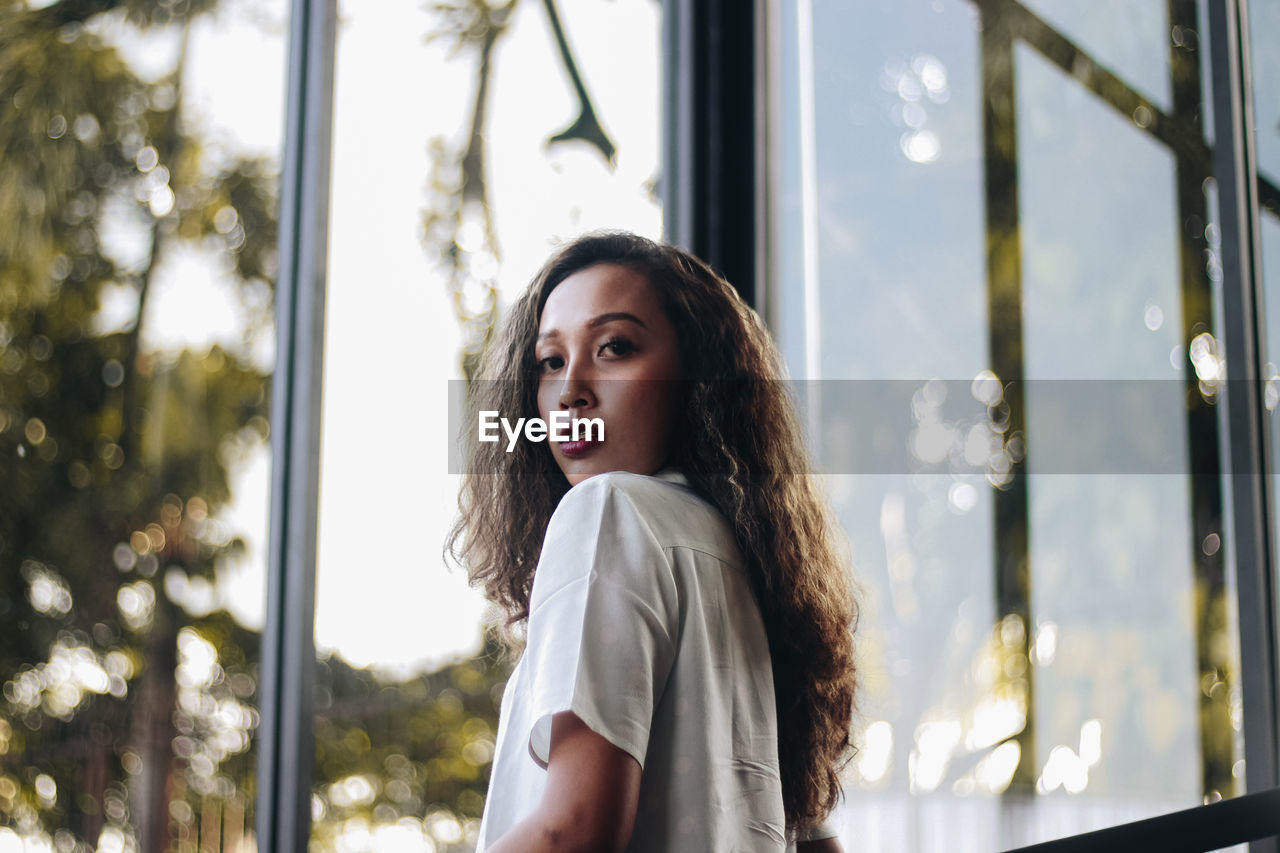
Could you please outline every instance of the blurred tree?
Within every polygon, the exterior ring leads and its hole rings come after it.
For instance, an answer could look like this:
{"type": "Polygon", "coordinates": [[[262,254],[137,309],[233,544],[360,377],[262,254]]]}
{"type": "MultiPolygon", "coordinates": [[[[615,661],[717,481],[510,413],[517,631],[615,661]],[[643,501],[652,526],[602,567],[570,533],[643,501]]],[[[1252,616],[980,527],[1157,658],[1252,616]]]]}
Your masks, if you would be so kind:
{"type": "Polygon", "coordinates": [[[194,17],[212,10],[213,0],[65,0],[33,8],[21,0],[0,0],[0,425],[0,716],[5,756],[0,783],[0,821],[24,835],[56,834],[59,849],[96,844],[106,830],[148,852],[169,847],[172,819],[181,831],[204,798],[220,798],[244,813],[253,795],[248,758],[259,639],[222,612],[199,613],[187,592],[213,580],[220,564],[244,545],[216,520],[230,498],[228,467],[266,437],[267,372],[244,353],[215,345],[206,352],[152,353],[140,350],[153,279],[165,254],[180,243],[227,260],[225,272],[248,308],[269,305],[275,260],[274,176],[267,162],[213,158],[180,114],[186,34],[194,17]],[[139,76],[102,34],[107,16],[125,17],[129,26],[167,30],[180,44],[174,73],[153,82],[139,76]],[[107,297],[132,303],[131,320],[108,328],[99,310],[107,297]]]}
{"type": "MultiPolygon", "coordinates": [[[[0,827],[52,842],[59,851],[110,847],[154,851],[186,846],[234,851],[250,831],[255,788],[251,747],[256,718],[259,635],[206,602],[223,563],[245,546],[218,518],[231,499],[230,470],[267,440],[268,371],[249,354],[253,339],[270,331],[276,240],[274,163],[221,155],[181,113],[187,34],[198,16],[216,13],[217,0],[60,0],[34,8],[25,0],[0,1],[0,499],[0,827]],[[167,255],[178,250],[202,252],[239,294],[246,344],[157,353],[144,348],[152,289],[167,255]],[[138,74],[108,37],[112,24],[166,34],[178,45],[173,73],[153,81],[138,74]],[[124,323],[103,307],[129,305],[124,323]]],[[[466,827],[481,815],[506,664],[491,639],[482,656],[398,684],[330,658],[320,663],[322,718],[317,727],[317,839],[354,816],[385,826],[416,815],[438,850],[466,849],[466,827]]],[[[437,248],[463,323],[473,323],[483,344],[497,315],[492,278],[476,274],[457,234],[476,215],[494,263],[499,258],[483,178],[483,123],[490,55],[517,1],[491,7],[482,0],[440,5],[437,35],[478,51],[477,90],[467,146],[454,153],[439,146],[425,240],[437,248]],[[489,293],[480,311],[468,313],[463,291],[477,283],[489,293]],[[458,182],[444,179],[452,162],[458,182]]],[[[554,3],[546,1],[561,55],[582,107],[580,118],[551,141],[586,140],[612,162],[613,146],[599,124],[562,32],[554,3]]],[[[469,367],[480,350],[472,346],[463,356],[469,367]]]]}
{"type": "MultiPolygon", "coordinates": [[[[446,40],[452,52],[472,51],[476,57],[475,84],[468,130],[462,147],[453,147],[438,137],[431,142],[433,164],[429,180],[430,201],[423,217],[423,245],[445,278],[464,337],[461,364],[464,379],[472,379],[495,328],[498,308],[496,273],[502,258],[485,176],[485,126],[493,50],[506,33],[520,0],[510,0],[494,5],[488,0],[445,0],[430,7],[438,22],[427,41],[446,40]]],[[[600,122],[563,27],[555,0],[543,0],[542,4],[556,42],[557,53],[579,104],[578,115],[568,128],[547,138],[547,145],[578,141],[594,147],[612,168],[617,149],[600,122]]]]}
{"type": "Polygon", "coordinates": [[[352,669],[335,656],[321,661],[317,680],[316,777],[320,781],[314,792],[316,818],[311,837],[324,849],[331,849],[337,836],[347,831],[354,819],[372,827],[394,825],[401,816],[426,817],[424,829],[439,852],[469,849],[467,826],[473,834],[482,811],[496,734],[501,692],[511,668],[492,633],[478,656],[399,683],[386,683],[367,670],[352,669]]]}

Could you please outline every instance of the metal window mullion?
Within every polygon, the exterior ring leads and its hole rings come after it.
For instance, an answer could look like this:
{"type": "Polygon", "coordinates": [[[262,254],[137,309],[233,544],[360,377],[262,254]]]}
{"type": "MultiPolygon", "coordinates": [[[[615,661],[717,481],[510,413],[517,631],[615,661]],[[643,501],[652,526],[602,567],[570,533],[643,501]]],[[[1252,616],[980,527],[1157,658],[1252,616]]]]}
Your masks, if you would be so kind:
{"type": "Polygon", "coordinates": [[[753,305],[762,317],[768,316],[771,293],[772,218],[770,212],[772,193],[776,188],[773,172],[772,124],[777,123],[770,109],[775,96],[771,89],[774,72],[770,27],[780,22],[777,4],[771,0],[753,0],[751,60],[753,67],[752,90],[752,163],[753,173],[751,202],[753,235],[751,264],[753,272],[753,305]]]}
{"type": "Polygon", "coordinates": [[[690,246],[693,241],[693,207],[694,195],[692,183],[696,113],[694,103],[695,54],[693,42],[694,18],[693,3],[688,0],[663,0],[663,53],[662,156],[660,193],[663,211],[665,238],[676,245],[690,246]]]}
{"type": "Polygon", "coordinates": [[[319,467],[320,418],[335,42],[336,0],[292,0],[286,121],[280,185],[279,271],[276,289],[277,361],[272,390],[272,469],[266,615],[262,641],[258,746],[257,843],[258,850],[305,853],[309,840],[313,759],[314,603],[319,467]]]}
{"type": "MultiPolygon", "coordinates": [[[[785,295],[782,283],[781,209],[783,194],[783,141],[784,129],[782,72],[784,59],[783,45],[784,7],[782,0],[765,0],[758,4],[757,48],[758,176],[757,197],[758,233],[756,309],[771,328],[778,329],[785,295]]],[[[814,378],[806,372],[803,378],[814,378]]]]}
{"type": "Polygon", "coordinates": [[[765,14],[763,0],[738,3],[730,0],[664,0],[664,136],[662,196],[667,240],[690,250],[724,274],[750,304],[758,305],[759,256],[761,204],[762,136],[766,129],[756,116],[761,103],[756,88],[760,72],[757,53],[758,19],[765,14]]]}
{"type": "MultiPolygon", "coordinates": [[[[1019,203],[1018,125],[1016,83],[1016,38],[1008,18],[998,13],[990,3],[977,3],[981,23],[980,58],[982,98],[982,129],[989,356],[991,367],[1004,386],[1004,403],[1009,410],[1007,435],[1034,439],[1028,434],[1024,351],[1022,257],[1019,203]]],[[[1021,638],[1005,650],[1027,660],[1032,634],[1031,589],[1029,453],[1013,464],[1009,481],[993,494],[994,587],[997,623],[1015,616],[1023,627],[1021,638]]],[[[1038,766],[1036,728],[1035,678],[1031,667],[1021,677],[1005,682],[1025,703],[1025,726],[1009,741],[1019,745],[1018,763],[1003,796],[1007,814],[1012,814],[1034,794],[1038,766]]]]}
{"type": "MultiPolygon", "coordinates": [[[[1271,468],[1269,431],[1260,372],[1264,343],[1258,253],[1258,214],[1246,29],[1247,7],[1243,0],[1226,0],[1208,3],[1215,124],[1214,168],[1219,192],[1225,345],[1230,379],[1228,403],[1241,656],[1247,791],[1260,791],[1280,785],[1277,718],[1277,650],[1273,508],[1269,476],[1271,468]]],[[[1275,840],[1251,845],[1253,851],[1276,851],[1275,840]]]]}
{"type": "MultiPolygon", "coordinates": [[[[1210,403],[1200,389],[1200,379],[1184,356],[1183,377],[1188,458],[1191,537],[1185,544],[1195,579],[1194,629],[1197,679],[1227,680],[1238,685],[1233,662],[1219,637],[1228,596],[1225,555],[1221,549],[1206,549],[1201,544],[1222,533],[1223,513],[1222,440],[1218,407],[1210,403]]],[[[1183,346],[1187,348],[1198,333],[1213,327],[1214,294],[1204,255],[1208,244],[1203,230],[1210,217],[1204,181],[1210,174],[1208,150],[1203,144],[1202,113],[1203,100],[1199,54],[1170,39],[1167,46],[1172,98],[1171,118],[1193,132],[1198,145],[1173,145],[1177,207],[1176,223],[1183,346]]],[[[1243,786],[1233,775],[1234,755],[1233,738],[1221,736],[1232,731],[1230,702],[1225,690],[1200,690],[1198,719],[1203,795],[1231,797],[1243,786]]],[[[1196,0],[1167,0],[1168,19],[1173,31],[1198,28],[1196,0]]]]}

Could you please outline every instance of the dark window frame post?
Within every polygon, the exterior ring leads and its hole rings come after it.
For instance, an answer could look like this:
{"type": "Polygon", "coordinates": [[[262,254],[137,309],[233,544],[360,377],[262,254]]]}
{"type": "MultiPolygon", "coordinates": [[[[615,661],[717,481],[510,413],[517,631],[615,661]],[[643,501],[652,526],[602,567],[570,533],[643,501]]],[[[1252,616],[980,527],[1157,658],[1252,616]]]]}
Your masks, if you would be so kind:
{"type": "Polygon", "coordinates": [[[305,853],[309,844],[314,746],[313,688],[315,679],[314,608],[323,346],[337,0],[293,0],[290,18],[286,124],[280,183],[279,271],[276,289],[277,358],[271,401],[272,466],[266,620],[262,640],[258,745],[256,824],[258,849],[278,853],[305,853]]]}
{"type": "Polygon", "coordinates": [[[762,309],[767,263],[766,215],[763,202],[765,158],[764,62],[757,62],[757,50],[763,50],[767,0],[665,0],[663,7],[663,69],[664,115],[661,193],[667,240],[696,254],[724,275],[749,305],[762,309]]]}
{"type": "MultiPolygon", "coordinates": [[[[1208,3],[1215,125],[1214,168],[1217,180],[1222,238],[1220,251],[1223,279],[1225,348],[1229,370],[1228,407],[1231,484],[1234,508],[1237,588],[1240,638],[1247,791],[1258,792],[1280,786],[1280,721],[1276,720],[1278,675],[1275,522],[1269,472],[1273,471],[1268,416],[1264,404],[1261,368],[1264,344],[1256,157],[1254,148],[1247,3],[1243,0],[1219,0],[1208,3]]],[[[1275,839],[1251,844],[1252,853],[1275,853],[1280,847],[1275,839]]]]}

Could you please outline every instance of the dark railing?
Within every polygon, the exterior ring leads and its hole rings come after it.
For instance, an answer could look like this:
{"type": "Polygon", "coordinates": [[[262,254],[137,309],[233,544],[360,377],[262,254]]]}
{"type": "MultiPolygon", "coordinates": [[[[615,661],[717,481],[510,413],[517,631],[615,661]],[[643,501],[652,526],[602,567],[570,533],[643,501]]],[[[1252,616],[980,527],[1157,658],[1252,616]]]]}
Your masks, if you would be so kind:
{"type": "Polygon", "coordinates": [[[1020,848],[1012,853],[1105,853],[1109,851],[1176,853],[1202,853],[1244,843],[1280,838],[1280,787],[1242,796],[1122,825],[1020,848]]]}

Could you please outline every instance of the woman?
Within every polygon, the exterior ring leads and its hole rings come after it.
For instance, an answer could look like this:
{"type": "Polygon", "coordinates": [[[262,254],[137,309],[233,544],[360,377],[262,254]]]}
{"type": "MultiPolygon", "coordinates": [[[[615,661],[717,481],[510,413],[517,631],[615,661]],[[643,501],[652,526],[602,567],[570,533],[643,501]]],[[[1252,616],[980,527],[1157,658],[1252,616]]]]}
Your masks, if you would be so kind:
{"type": "Polygon", "coordinates": [[[561,416],[602,422],[604,435],[565,441],[470,442],[471,462],[450,547],[515,627],[526,626],[526,648],[506,688],[479,849],[497,853],[531,850],[784,850],[790,841],[809,851],[841,849],[822,824],[840,794],[836,772],[846,756],[855,682],[852,636],[854,601],[826,505],[814,489],[798,422],[779,375],[775,350],[759,319],[709,267],[686,252],[628,234],[602,233],[583,236],[555,253],[512,309],[502,337],[491,349],[472,405],[508,419],[561,416]]]}

